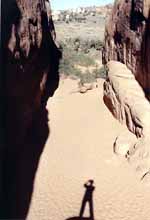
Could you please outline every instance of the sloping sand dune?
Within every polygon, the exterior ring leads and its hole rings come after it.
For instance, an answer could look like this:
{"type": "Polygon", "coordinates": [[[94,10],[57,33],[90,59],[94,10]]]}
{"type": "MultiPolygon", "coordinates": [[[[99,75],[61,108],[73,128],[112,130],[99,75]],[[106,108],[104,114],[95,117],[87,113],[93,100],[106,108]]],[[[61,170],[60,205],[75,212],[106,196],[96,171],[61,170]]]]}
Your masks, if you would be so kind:
{"type": "MultiPolygon", "coordinates": [[[[136,174],[127,162],[122,158],[120,158],[113,154],[113,143],[115,139],[125,128],[116,121],[103,103],[103,91],[102,87],[103,81],[101,80],[98,88],[87,92],[86,94],[72,93],[77,88],[77,82],[67,79],[60,82],[60,86],[53,98],[49,100],[47,107],[49,111],[49,117],[50,135],[41,158],[35,181],[32,202],[27,220],[58,220],[77,219],[79,213],[84,192],[83,184],[89,179],[94,179],[95,184],[94,199],[94,210],[95,220],[150,220],[150,187],[141,183],[136,174]]],[[[88,208],[85,213],[85,217],[88,217],[88,208]]]]}

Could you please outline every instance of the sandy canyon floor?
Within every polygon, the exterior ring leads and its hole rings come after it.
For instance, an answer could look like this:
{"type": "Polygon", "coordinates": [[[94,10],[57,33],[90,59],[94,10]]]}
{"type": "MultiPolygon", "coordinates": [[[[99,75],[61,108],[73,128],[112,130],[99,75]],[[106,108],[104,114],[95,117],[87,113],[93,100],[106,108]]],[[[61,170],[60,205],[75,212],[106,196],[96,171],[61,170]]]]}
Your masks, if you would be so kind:
{"type": "MultiPolygon", "coordinates": [[[[113,153],[113,143],[115,139],[120,133],[127,129],[116,121],[103,103],[103,80],[100,80],[98,88],[83,94],[72,92],[77,89],[77,85],[76,81],[67,79],[60,82],[60,85],[53,98],[50,98],[47,107],[49,111],[49,119],[50,134],[43,152],[36,175],[34,186],[34,190],[30,210],[28,216],[28,220],[66,220],[74,216],[78,217],[85,189],[82,185],[89,179],[94,179],[95,184],[94,199],[94,210],[95,220],[150,220],[150,187],[141,183],[136,174],[125,159],[120,158],[113,153]]],[[[85,216],[88,216],[88,206],[86,209],[85,216]]]]}

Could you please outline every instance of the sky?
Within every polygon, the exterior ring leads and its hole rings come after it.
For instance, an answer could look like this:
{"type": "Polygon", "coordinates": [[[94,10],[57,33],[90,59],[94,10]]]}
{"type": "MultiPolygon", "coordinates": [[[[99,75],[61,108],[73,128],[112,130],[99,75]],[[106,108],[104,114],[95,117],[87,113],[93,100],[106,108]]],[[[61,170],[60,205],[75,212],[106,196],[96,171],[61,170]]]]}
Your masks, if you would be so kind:
{"type": "Polygon", "coordinates": [[[87,6],[100,5],[104,5],[108,3],[112,3],[114,1],[112,0],[50,0],[51,4],[53,10],[62,10],[71,8],[75,8],[81,6],[87,6]]]}

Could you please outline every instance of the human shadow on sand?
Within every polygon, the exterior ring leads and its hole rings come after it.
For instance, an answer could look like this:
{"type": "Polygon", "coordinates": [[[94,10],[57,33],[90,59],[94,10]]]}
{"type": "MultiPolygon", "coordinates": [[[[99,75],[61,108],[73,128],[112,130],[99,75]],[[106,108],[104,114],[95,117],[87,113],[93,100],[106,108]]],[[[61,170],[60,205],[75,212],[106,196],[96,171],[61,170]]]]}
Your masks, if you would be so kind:
{"type": "Polygon", "coordinates": [[[65,220],[94,220],[94,214],[93,199],[93,191],[95,190],[94,181],[92,180],[88,180],[84,185],[85,189],[86,188],[84,196],[82,202],[80,211],[79,216],[75,216],[67,219],[65,220]],[[90,213],[89,217],[83,217],[85,209],[87,204],[89,205],[89,215],[90,213]]]}

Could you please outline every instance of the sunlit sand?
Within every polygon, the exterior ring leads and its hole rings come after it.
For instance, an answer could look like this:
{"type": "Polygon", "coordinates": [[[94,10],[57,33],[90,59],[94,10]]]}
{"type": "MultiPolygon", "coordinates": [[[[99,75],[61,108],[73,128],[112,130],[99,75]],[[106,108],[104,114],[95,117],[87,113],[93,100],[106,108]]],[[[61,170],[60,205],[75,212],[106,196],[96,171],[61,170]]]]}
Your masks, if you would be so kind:
{"type": "MultiPolygon", "coordinates": [[[[99,87],[84,94],[77,93],[72,93],[77,87],[77,82],[69,79],[66,79],[60,82],[60,85],[53,98],[49,99],[47,107],[49,111],[49,120],[50,134],[43,152],[36,175],[31,206],[29,211],[28,220],[58,220],[77,219],[80,211],[83,196],[85,191],[83,184],[89,179],[93,179],[95,184],[95,189],[93,195],[94,215],[96,220],[149,220],[150,208],[150,202],[149,187],[140,182],[135,172],[130,166],[126,160],[117,156],[113,152],[113,143],[117,135],[127,129],[115,120],[103,102],[103,80],[98,80],[99,87]]],[[[89,214],[88,206],[84,214],[86,218],[89,214]]]]}

